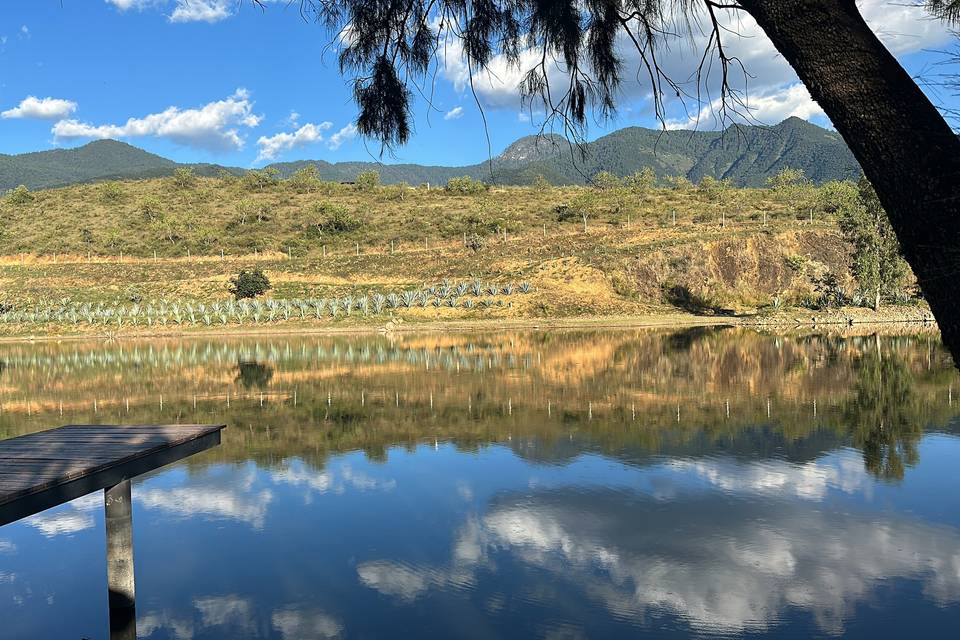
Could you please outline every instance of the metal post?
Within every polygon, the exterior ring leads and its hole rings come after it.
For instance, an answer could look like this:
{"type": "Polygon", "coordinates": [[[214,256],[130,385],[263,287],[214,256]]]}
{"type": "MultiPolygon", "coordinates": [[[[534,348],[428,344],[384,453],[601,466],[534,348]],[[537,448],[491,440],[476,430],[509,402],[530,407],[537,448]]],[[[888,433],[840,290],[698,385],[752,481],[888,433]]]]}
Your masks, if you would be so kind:
{"type": "Polygon", "coordinates": [[[126,480],[104,490],[108,595],[110,627],[112,640],[135,638],[135,587],[133,554],[131,486],[130,480],[126,480]]]}

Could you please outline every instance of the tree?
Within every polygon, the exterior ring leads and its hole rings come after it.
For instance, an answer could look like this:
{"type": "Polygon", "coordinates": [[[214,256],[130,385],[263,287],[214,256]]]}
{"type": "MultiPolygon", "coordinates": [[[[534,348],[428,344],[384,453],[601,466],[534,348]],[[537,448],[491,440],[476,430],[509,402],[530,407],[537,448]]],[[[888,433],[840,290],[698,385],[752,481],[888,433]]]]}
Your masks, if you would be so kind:
{"type": "Polygon", "coordinates": [[[897,238],[871,184],[863,177],[858,184],[859,194],[856,200],[843,206],[838,212],[840,228],[847,239],[854,247],[852,271],[862,291],[872,296],[874,310],[879,310],[883,294],[896,294],[907,274],[907,266],[902,257],[897,238]]]}
{"type": "Polygon", "coordinates": [[[229,292],[238,300],[249,298],[254,298],[265,293],[272,288],[269,279],[260,268],[255,268],[249,271],[241,270],[237,275],[230,279],[229,292]]]}
{"type": "Polygon", "coordinates": [[[653,168],[647,166],[624,179],[628,188],[638,199],[642,203],[651,189],[656,185],[657,176],[653,168]]]}
{"type": "Polygon", "coordinates": [[[273,167],[269,167],[261,170],[250,170],[245,173],[243,177],[243,185],[247,190],[262,192],[267,189],[277,185],[279,183],[280,175],[279,171],[273,167]]]}
{"type": "Polygon", "coordinates": [[[188,167],[180,167],[175,169],[170,179],[171,183],[176,189],[181,190],[191,188],[195,183],[196,177],[192,169],[188,167]]]}
{"type": "Polygon", "coordinates": [[[609,171],[600,171],[592,178],[593,185],[598,189],[602,191],[612,191],[621,187],[623,182],[616,175],[609,171]]]}
{"type": "Polygon", "coordinates": [[[308,164],[295,172],[288,180],[290,186],[296,193],[309,193],[318,190],[321,185],[320,174],[318,168],[313,164],[308,164]]]}
{"type": "Polygon", "coordinates": [[[34,196],[26,186],[21,184],[9,192],[7,198],[10,203],[16,206],[22,206],[27,204],[33,200],[34,196]]]}
{"type": "MultiPolygon", "coordinates": [[[[386,3],[379,0],[301,0],[301,13],[333,29],[343,44],[339,58],[342,73],[354,76],[354,95],[359,108],[357,131],[387,147],[406,143],[411,133],[411,88],[425,85],[448,41],[459,40],[471,81],[479,71],[488,71],[501,54],[517,68],[523,60],[536,60],[524,73],[518,89],[526,102],[543,109],[545,120],[560,123],[562,129],[580,140],[591,107],[605,116],[613,113],[626,65],[620,43],[628,43],[649,83],[655,113],[665,123],[664,96],[697,96],[709,94],[710,68],[717,68],[721,77],[716,115],[728,122],[748,111],[746,95],[734,85],[732,75],[742,72],[745,81],[750,72],[724,46],[736,26],[736,16],[743,13],[754,19],[794,70],[850,148],[876,190],[941,329],[944,341],[960,364],[960,289],[954,285],[960,266],[960,200],[956,185],[960,170],[960,141],[937,109],[867,25],[853,0],[604,0],[544,2],[540,0],[410,0],[404,3],[386,3]],[[694,94],[659,63],[659,56],[683,29],[707,31],[703,55],[691,56],[699,67],[690,74],[699,83],[694,94]],[[559,80],[551,80],[551,70],[562,69],[559,80]]],[[[947,20],[960,21],[959,0],[927,0],[935,15],[947,20]]]]}
{"type": "Polygon", "coordinates": [[[357,175],[356,182],[357,187],[361,190],[368,191],[372,190],[380,184],[380,177],[378,172],[374,170],[368,170],[362,172],[357,175]]]}

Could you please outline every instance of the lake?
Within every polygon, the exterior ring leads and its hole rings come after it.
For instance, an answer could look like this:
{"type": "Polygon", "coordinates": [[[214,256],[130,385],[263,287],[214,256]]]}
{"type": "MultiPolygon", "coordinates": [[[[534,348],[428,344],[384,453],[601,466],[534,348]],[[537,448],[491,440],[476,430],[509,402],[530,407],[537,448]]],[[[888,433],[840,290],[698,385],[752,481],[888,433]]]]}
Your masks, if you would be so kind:
{"type": "MultiPolygon", "coordinates": [[[[221,339],[0,344],[0,436],[8,437],[68,423],[227,422],[221,446],[134,481],[134,525],[139,639],[336,638],[836,637],[948,636],[960,625],[960,381],[936,335],[762,335],[748,330],[695,328],[681,331],[577,331],[377,336],[291,336],[221,339]]],[[[100,639],[108,637],[102,497],[96,493],[0,529],[0,614],[4,638],[100,639]]]]}

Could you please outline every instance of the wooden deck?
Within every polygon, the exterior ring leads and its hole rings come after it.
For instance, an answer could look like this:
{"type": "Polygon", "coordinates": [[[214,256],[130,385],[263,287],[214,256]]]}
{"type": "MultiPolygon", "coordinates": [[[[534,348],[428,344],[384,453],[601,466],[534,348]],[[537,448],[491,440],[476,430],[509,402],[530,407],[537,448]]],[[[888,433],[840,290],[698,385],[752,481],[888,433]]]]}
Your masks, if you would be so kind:
{"type": "Polygon", "coordinates": [[[220,431],[226,425],[69,425],[58,428],[0,441],[0,526],[95,491],[109,488],[131,478],[220,444],[220,431]]]}

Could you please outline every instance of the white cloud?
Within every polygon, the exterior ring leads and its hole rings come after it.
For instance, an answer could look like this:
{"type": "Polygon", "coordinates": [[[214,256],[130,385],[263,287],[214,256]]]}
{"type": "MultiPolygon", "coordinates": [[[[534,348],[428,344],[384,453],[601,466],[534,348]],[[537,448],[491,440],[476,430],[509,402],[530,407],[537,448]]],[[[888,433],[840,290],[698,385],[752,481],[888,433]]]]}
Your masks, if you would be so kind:
{"type": "Polygon", "coordinates": [[[273,160],[282,152],[301,147],[323,140],[322,132],[332,128],[332,122],[323,122],[319,124],[307,123],[292,133],[284,132],[278,133],[272,136],[262,136],[257,141],[260,150],[256,160],[273,160]]]}
{"type": "MultiPolygon", "coordinates": [[[[747,97],[745,108],[739,108],[743,117],[730,115],[737,120],[767,124],[777,123],[789,117],[793,116],[808,120],[816,116],[825,116],[823,110],[810,96],[805,86],[799,83],[773,88],[747,97]]],[[[685,119],[667,119],[667,127],[674,129],[708,128],[712,125],[722,125],[717,116],[722,105],[719,98],[703,106],[699,112],[685,119]]]]}
{"type": "Polygon", "coordinates": [[[121,11],[126,11],[132,9],[141,10],[149,6],[158,4],[164,0],[105,0],[107,4],[111,4],[121,11]]]}
{"type": "MultiPolygon", "coordinates": [[[[841,635],[847,622],[894,579],[916,580],[924,596],[943,608],[960,602],[960,537],[955,530],[915,520],[868,516],[843,509],[823,509],[811,500],[728,500],[718,507],[716,494],[689,487],[684,493],[682,482],[669,502],[598,491],[587,498],[559,490],[540,490],[496,499],[482,518],[469,518],[456,539],[448,564],[436,566],[380,560],[360,562],[356,576],[363,585],[407,604],[434,590],[472,586],[480,592],[494,558],[499,569],[510,561],[509,572],[531,581],[530,592],[547,585],[553,590],[569,588],[610,611],[615,617],[641,624],[651,616],[671,612],[686,620],[692,629],[727,635],[776,629],[787,611],[805,610],[824,634],[841,635]]],[[[782,495],[777,486],[793,491],[789,479],[754,477],[743,487],[737,479],[735,489],[782,495]]],[[[796,495],[819,494],[818,481],[800,478],[796,495]]],[[[723,461],[734,472],[738,462],[723,461]]]]}
{"type": "Polygon", "coordinates": [[[17,107],[1,112],[0,117],[5,118],[27,118],[50,119],[61,119],[73,113],[77,108],[77,103],[69,100],[59,99],[50,97],[40,98],[33,96],[27,96],[17,107]]]}
{"type": "Polygon", "coordinates": [[[196,22],[200,21],[212,23],[228,18],[232,15],[232,8],[236,3],[231,0],[177,0],[176,6],[170,17],[170,22],[196,22]]]}
{"type": "Polygon", "coordinates": [[[332,135],[327,146],[332,150],[337,150],[342,144],[348,140],[356,137],[357,133],[357,128],[353,123],[348,124],[332,135]]]}
{"type": "Polygon", "coordinates": [[[172,106],[163,111],[140,118],[131,118],[123,125],[108,124],[95,125],[74,120],[63,120],[55,124],[52,131],[57,140],[66,140],[84,138],[100,138],[155,137],[167,139],[179,144],[215,152],[224,152],[242,149],[245,141],[240,132],[240,127],[252,128],[259,125],[261,118],[253,113],[253,104],[246,89],[238,89],[233,95],[223,100],[212,102],[198,108],[184,110],[172,106]]]}
{"type": "Polygon", "coordinates": [[[20,33],[21,37],[25,38],[29,38],[30,36],[30,32],[29,28],[25,25],[22,25],[20,29],[20,33]]]}
{"type": "Polygon", "coordinates": [[[319,610],[301,610],[293,607],[289,607],[274,612],[271,617],[272,626],[278,630],[285,640],[313,639],[317,640],[340,637],[344,626],[335,618],[319,610]]]}
{"type": "Polygon", "coordinates": [[[461,106],[458,106],[447,112],[444,116],[444,120],[453,120],[461,118],[465,112],[461,106]]]}

